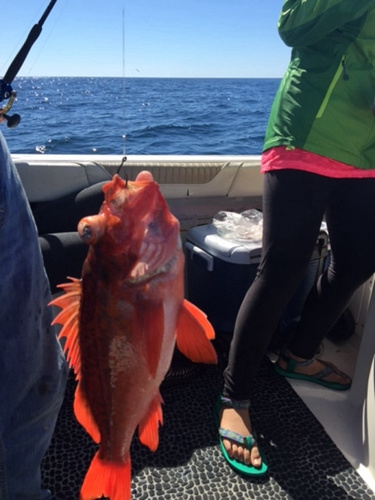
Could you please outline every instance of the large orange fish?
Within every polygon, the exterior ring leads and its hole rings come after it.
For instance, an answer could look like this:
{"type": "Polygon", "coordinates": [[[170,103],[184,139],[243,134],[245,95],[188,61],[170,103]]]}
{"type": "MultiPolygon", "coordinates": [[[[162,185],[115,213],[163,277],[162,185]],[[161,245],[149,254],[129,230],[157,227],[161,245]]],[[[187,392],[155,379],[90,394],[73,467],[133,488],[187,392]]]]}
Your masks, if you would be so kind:
{"type": "Polygon", "coordinates": [[[51,302],[62,309],[53,322],[64,325],[59,337],[66,337],[65,351],[78,381],[74,404],[75,417],[100,446],[93,459],[82,486],[80,500],[93,500],[104,496],[112,500],[128,500],[131,496],[131,464],[129,451],[133,435],[137,427],[140,441],[154,452],[158,445],[158,428],[162,421],[161,397],[159,387],[169,367],[176,342],[180,351],[195,362],[216,363],[216,354],[209,339],[214,338],[214,332],[206,317],[200,310],[184,299],[183,267],[184,257],[181,246],[178,221],[170,212],[157,184],[149,172],[141,172],[134,182],[122,180],[117,174],[103,189],[105,198],[99,214],[81,219],[77,230],[89,247],[88,256],[83,266],[81,279],[71,278],[71,282],[60,286],[66,293],[51,302]]]}

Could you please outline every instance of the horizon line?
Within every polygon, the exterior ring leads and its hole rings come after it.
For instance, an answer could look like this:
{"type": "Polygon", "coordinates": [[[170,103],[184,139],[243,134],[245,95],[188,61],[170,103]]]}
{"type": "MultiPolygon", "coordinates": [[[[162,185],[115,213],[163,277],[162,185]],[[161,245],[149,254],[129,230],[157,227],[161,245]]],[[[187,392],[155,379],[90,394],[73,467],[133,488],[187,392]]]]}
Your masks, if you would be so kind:
{"type": "Polygon", "coordinates": [[[283,76],[251,76],[247,77],[227,76],[226,77],[222,76],[110,76],[78,75],[71,76],[65,75],[17,75],[15,79],[20,78],[99,78],[132,79],[245,79],[281,79],[283,76]]]}

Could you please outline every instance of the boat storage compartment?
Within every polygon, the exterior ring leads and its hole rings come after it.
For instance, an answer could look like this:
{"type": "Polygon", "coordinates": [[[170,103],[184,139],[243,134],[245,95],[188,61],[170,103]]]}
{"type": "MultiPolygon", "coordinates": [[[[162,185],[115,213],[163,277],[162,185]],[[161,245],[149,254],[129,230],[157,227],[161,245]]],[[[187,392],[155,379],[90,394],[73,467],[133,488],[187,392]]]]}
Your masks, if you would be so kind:
{"type": "MultiPolygon", "coordinates": [[[[213,223],[192,228],[188,231],[185,244],[186,254],[187,288],[187,298],[206,313],[216,332],[233,332],[234,325],[237,313],[245,294],[255,277],[261,257],[262,248],[259,242],[239,240],[231,240],[221,237],[213,223]]],[[[281,335],[291,330],[298,320],[308,294],[317,278],[327,264],[329,255],[328,244],[328,233],[322,229],[309,264],[302,280],[285,311],[279,325],[279,331],[281,335]]]]}

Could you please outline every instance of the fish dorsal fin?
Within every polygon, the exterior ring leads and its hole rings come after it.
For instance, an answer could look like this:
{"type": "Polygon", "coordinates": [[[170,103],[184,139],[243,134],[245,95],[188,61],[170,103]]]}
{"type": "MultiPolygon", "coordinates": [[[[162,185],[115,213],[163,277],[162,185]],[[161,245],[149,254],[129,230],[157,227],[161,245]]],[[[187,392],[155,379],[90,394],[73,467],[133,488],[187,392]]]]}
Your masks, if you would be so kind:
{"type": "Polygon", "coordinates": [[[59,285],[57,286],[64,290],[65,294],[59,296],[50,302],[50,305],[54,305],[62,309],[53,320],[52,324],[60,324],[63,326],[59,335],[59,339],[65,337],[66,341],[64,347],[64,351],[67,355],[69,366],[73,368],[77,378],[79,381],[81,368],[81,361],[78,335],[79,323],[79,314],[82,291],[82,283],[80,279],[73,278],[69,278],[72,282],[59,285]]]}
{"type": "Polygon", "coordinates": [[[161,405],[163,402],[162,398],[159,392],[158,392],[151,404],[148,412],[146,416],[143,420],[139,425],[138,430],[138,434],[140,442],[154,452],[157,449],[159,441],[159,424],[163,425],[163,418],[161,405]]]}
{"type": "Polygon", "coordinates": [[[50,304],[58,307],[62,309],[54,319],[52,324],[60,324],[63,326],[59,335],[59,339],[66,337],[64,348],[70,367],[72,366],[78,382],[75,394],[74,405],[74,412],[77,419],[96,443],[100,443],[100,434],[97,425],[94,420],[83,392],[81,388],[80,377],[81,379],[81,356],[79,342],[79,315],[82,292],[82,280],[74,278],[69,278],[72,282],[59,285],[57,286],[64,290],[65,294],[61,295],[53,300],[50,304]]]}
{"type": "Polygon", "coordinates": [[[185,299],[181,307],[177,327],[177,347],[185,356],[194,362],[209,363],[214,365],[217,361],[216,351],[209,340],[214,339],[215,335],[214,329],[203,312],[190,302],[185,299]]]}

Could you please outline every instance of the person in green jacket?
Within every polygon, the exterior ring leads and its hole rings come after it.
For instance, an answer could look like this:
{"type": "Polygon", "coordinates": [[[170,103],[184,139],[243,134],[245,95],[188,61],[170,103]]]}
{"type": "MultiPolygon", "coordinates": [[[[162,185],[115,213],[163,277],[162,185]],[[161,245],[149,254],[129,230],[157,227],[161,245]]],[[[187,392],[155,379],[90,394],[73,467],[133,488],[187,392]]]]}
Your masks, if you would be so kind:
{"type": "Polygon", "coordinates": [[[265,138],[261,169],[264,174],[263,212],[264,220],[262,259],[255,279],[244,299],[237,316],[227,367],[224,373],[224,385],[219,413],[221,449],[225,458],[234,469],[247,475],[260,475],[266,473],[267,465],[259,450],[250,421],[249,408],[252,383],[285,308],[300,282],[311,257],[324,217],[328,227],[331,249],[330,265],[311,290],[293,336],[281,351],[275,369],[281,375],[313,382],[333,390],[348,390],[352,379],[332,364],[316,357],[318,347],[347,306],[355,290],[370,278],[375,270],[375,0],[285,0],[278,23],[279,33],[284,42],[292,48],[291,60],[273,103],[265,138]]]}

